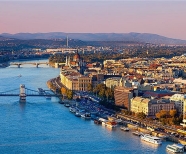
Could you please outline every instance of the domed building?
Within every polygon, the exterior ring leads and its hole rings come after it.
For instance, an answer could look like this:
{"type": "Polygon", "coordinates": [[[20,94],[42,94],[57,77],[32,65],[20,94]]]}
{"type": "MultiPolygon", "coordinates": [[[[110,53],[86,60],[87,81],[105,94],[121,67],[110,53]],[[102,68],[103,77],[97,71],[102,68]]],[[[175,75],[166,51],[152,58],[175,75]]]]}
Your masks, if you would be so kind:
{"type": "Polygon", "coordinates": [[[76,62],[80,62],[80,58],[81,59],[79,54],[78,51],[78,49],[75,55],[74,54],[73,61],[76,62]]]}
{"type": "Polygon", "coordinates": [[[78,52],[78,49],[76,53],[73,57],[73,61],[70,60],[70,56],[65,58],[67,59],[66,60],[65,67],[69,67],[75,69],[76,69],[82,74],[84,74],[85,66],[86,68],[86,63],[80,56],[78,52]]]}

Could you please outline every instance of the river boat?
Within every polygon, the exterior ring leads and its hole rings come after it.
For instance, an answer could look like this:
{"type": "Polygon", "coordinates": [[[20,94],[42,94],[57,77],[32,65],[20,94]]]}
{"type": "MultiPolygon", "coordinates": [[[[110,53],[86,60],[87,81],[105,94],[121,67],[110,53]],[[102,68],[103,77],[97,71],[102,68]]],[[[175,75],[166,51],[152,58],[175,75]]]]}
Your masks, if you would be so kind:
{"type": "Polygon", "coordinates": [[[117,125],[118,124],[114,121],[107,121],[105,124],[105,126],[111,128],[115,128],[117,125]]]}
{"type": "Polygon", "coordinates": [[[140,136],[141,140],[143,140],[150,143],[158,145],[161,145],[162,143],[161,139],[157,137],[149,135],[150,134],[144,134],[146,135],[142,135],[140,136]]]}
{"type": "Polygon", "coordinates": [[[91,119],[91,114],[86,112],[87,113],[81,114],[81,116],[82,118],[87,119],[91,119]]]}
{"type": "Polygon", "coordinates": [[[99,124],[103,123],[99,120],[95,119],[94,122],[94,123],[99,125],[99,124]]]}
{"type": "Polygon", "coordinates": [[[76,109],[72,107],[69,107],[69,111],[73,113],[76,113],[76,109]]]}
{"type": "Polygon", "coordinates": [[[59,101],[59,104],[64,104],[64,102],[63,101],[59,101]]]}
{"type": "Polygon", "coordinates": [[[64,106],[66,107],[70,107],[70,104],[69,103],[65,103],[64,106]]]}
{"type": "Polygon", "coordinates": [[[129,128],[124,126],[121,126],[120,129],[124,131],[129,131],[129,128]]]}
{"type": "Polygon", "coordinates": [[[101,123],[104,127],[106,124],[107,121],[109,121],[103,118],[99,118],[98,120],[102,122],[101,123]]]}
{"type": "Polygon", "coordinates": [[[75,115],[77,117],[81,117],[81,114],[78,112],[76,112],[75,115]]]}
{"type": "Polygon", "coordinates": [[[184,146],[181,144],[171,144],[173,145],[168,145],[167,144],[166,149],[168,152],[177,153],[184,153],[184,146]]]}
{"type": "Polygon", "coordinates": [[[138,131],[136,131],[132,132],[133,135],[138,136],[140,137],[142,134],[142,133],[138,131]]]}

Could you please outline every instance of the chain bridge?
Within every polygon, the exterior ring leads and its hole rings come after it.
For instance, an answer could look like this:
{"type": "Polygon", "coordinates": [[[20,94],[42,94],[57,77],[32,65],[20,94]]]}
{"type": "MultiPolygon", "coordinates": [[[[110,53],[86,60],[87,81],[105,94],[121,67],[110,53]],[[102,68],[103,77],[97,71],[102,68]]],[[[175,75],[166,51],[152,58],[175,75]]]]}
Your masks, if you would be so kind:
{"type": "Polygon", "coordinates": [[[38,90],[33,90],[28,88],[27,89],[23,83],[22,85],[21,83],[20,88],[18,88],[2,92],[0,92],[0,96],[18,96],[20,97],[20,101],[24,102],[25,100],[26,102],[26,97],[29,96],[43,96],[47,98],[55,97],[59,97],[63,95],[59,94],[53,93],[49,90],[45,90],[41,88],[38,88],[38,90]]]}

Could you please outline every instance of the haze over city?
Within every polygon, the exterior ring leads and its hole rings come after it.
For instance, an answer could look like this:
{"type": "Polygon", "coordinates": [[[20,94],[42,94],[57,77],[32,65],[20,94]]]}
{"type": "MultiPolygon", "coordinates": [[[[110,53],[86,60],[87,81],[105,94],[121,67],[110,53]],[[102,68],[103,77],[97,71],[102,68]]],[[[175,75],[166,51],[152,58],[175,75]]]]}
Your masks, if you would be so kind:
{"type": "Polygon", "coordinates": [[[131,32],[148,33],[158,34],[167,37],[181,39],[186,40],[186,30],[185,32],[186,22],[185,18],[186,10],[186,2],[184,1],[137,1],[81,1],[77,0],[75,1],[4,1],[0,1],[0,33],[13,33],[28,32],[30,33],[45,32],[88,33],[127,33],[131,32]]]}

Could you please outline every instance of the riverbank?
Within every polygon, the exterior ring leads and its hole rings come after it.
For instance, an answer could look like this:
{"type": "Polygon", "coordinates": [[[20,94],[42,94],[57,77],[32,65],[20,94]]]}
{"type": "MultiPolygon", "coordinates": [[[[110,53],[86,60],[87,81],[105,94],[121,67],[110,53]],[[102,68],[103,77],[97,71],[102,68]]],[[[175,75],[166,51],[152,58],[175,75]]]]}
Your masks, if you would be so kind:
{"type": "Polygon", "coordinates": [[[117,114],[116,117],[121,119],[125,121],[130,128],[135,129],[143,133],[151,134],[155,136],[161,137],[163,135],[169,141],[170,141],[183,144],[184,145],[186,145],[186,139],[184,135],[184,134],[179,133],[177,129],[171,128],[173,127],[164,126],[160,124],[147,121],[144,121],[135,117],[122,114],[117,114]]]}

